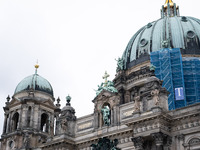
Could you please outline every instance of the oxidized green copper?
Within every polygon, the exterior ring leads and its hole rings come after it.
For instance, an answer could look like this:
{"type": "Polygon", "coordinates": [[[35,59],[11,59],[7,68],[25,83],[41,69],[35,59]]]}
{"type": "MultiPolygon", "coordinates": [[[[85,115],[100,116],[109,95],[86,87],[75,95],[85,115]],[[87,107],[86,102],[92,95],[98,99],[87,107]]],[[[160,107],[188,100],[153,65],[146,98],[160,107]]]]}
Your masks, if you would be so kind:
{"type": "Polygon", "coordinates": [[[117,62],[117,67],[116,72],[118,72],[124,69],[123,66],[123,59],[121,58],[115,59],[117,62]]]}
{"type": "Polygon", "coordinates": [[[101,138],[99,139],[97,144],[93,144],[91,145],[92,149],[93,150],[119,150],[121,149],[117,148],[118,141],[119,140],[115,139],[113,141],[105,137],[103,138],[101,138]]]}
{"type": "Polygon", "coordinates": [[[71,96],[68,95],[66,98],[67,103],[69,104],[71,100],[71,96]]]}
{"type": "Polygon", "coordinates": [[[156,65],[155,67],[152,63],[150,66],[150,71],[155,71],[156,67],[156,65]]]}
{"type": "Polygon", "coordinates": [[[104,90],[114,93],[117,93],[118,92],[116,88],[114,87],[114,83],[111,81],[110,81],[106,79],[110,76],[106,73],[108,72],[105,72],[105,76],[104,74],[103,79],[105,79],[105,83],[101,83],[101,85],[98,85],[98,89],[94,91],[96,91],[96,96],[97,96],[104,90]]]}
{"type": "Polygon", "coordinates": [[[110,108],[109,110],[108,106],[103,106],[105,107],[101,109],[101,113],[102,111],[104,125],[110,126],[108,125],[110,125],[110,108]]]}
{"type": "Polygon", "coordinates": [[[94,91],[96,91],[96,96],[97,96],[104,90],[114,93],[117,93],[119,91],[114,87],[114,83],[113,82],[108,80],[107,83],[106,87],[105,84],[106,83],[101,83],[101,85],[98,85],[98,89],[94,91]]]}

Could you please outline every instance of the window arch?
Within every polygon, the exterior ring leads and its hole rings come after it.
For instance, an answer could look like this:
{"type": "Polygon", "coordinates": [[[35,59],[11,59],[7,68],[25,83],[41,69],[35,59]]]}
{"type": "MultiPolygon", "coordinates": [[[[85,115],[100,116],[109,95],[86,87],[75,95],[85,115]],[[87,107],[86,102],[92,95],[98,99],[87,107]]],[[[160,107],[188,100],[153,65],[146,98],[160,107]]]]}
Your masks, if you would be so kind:
{"type": "Polygon", "coordinates": [[[12,120],[12,131],[14,131],[18,128],[19,122],[19,113],[17,112],[13,115],[12,120]]]}
{"type": "Polygon", "coordinates": [[[111,108],[110,104],[106,102],[106,103],[103,104],[101,108],[101,117],[102,115],[101,119],[100,123],[101,121],[101,126],[105,126],[103,125],[109,126],[111,123],[111,114],[112,116],[111,112],[111,108]]]}
{"type": "Polygon", "coordinates": [[[48,134],[49,126],[49,119],[48,121],[49,117],[46,113],[43,113],[41,116],[41,123],[40,130],[44,132],[47,132],[48,134]]]}

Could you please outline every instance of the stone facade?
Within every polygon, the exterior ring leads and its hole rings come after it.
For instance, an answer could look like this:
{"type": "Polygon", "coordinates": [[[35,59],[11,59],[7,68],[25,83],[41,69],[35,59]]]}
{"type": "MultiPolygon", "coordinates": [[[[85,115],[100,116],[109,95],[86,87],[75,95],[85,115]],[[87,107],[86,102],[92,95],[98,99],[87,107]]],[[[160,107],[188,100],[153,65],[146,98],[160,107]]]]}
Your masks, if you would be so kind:
{"type": "MultiPolygon", "coordinates": [[[[115,90],[106,90],[107,88],[100,86],[97,96],[92,101],[94,104],[94,112],[84,117],[76,118],[75,114],[75,110],[70,104],[71,99],[68,95],[66,105],[61,109],[59,104],[60,100],[58,97],[56,105],[53,95],[52,87],[49,92],[50,83],[43,89],[43,85],[37,84],[33,87],[33,80],[31,80],[31,84],[14,94],[12,98],[8,97],[4,110],[4,123],[3,132],[1,138],[1,150],[89,150],[96,149],[91,147],[97,145],[101,147],[101,141],[105,141],[113,145],[113,150],[119,149],[124,150],[200,150],[200,102],[186,107],[168,111],[168,91],[162,87],[162,81],[155,77],[154,72],[150,63],[149,58],[144,48],[148,44],[143,39],[141,48],[145,53],[145,55],[137,52],[137,60],[130,62],[130,54],[128,50],[127,54],[127,61],[123,61],[122,59],[118,59],[117,73],[113,81],[114,85],[110,86],[115,90]],[[102,112],[102,108],[106,108],[108,123],[105,123],[105,116],[102,112]],[[127,67],[123,66],[123,63],[126,63],[127,67]]],[[[171,8],[169,1],[165,1],[167,5],[162,7],[162,13],[172,17],[178,9],[174,3],[171,8]]],[[[36,72],[34,76],[34,80],[36,75],[38,79],[37,70],[38,66],[36,66],[36,72]]],[[[148,24],[146,30],[152,26],[152,24],[148,24]]],[[[107,76],[105,76],[107,82],[103,85],[108,85],[107,76]]],[[[49,83],[42,78],[40,80],[49,83]]],[[[105,142],[102,147],[106,147],[105,142]]],[[[129,44],[126,48],[130,48],[129,44]]],[[[155,43],[159,45],[162,43],[155,43]]]]}
{"type": "Polygon", "coordinates": [[[168,92],[162,86],[162,82],[154,76],[153,72],[148,67],[144,67],[128,75],[123,71],[119,72],[114,79],[115,85],[118,90],[118,93],[114,93],[104,90],[93,100],[94,106],[94,113],[77,119],[75,115],[75,110],[71,107],[69,102],[60,110],[59,99],[57,104],[54,105],[54,98],[46,93],[44,93],[37,91],[25,91],[13,96],[12,100],[8,100],[4,108],[5,112],[4,131],[1,138],[1,149],[4,150],[59,150],[87,150],[92,149],[90,145],[98,143],[99,138],[105,137],[112,140],[117,139],[119,142],[117,147],[123,150],[173,150],[200,149],[200,115],[200,104],[196,104],[172,111],[168,111],[167,102],[167,98],[168,92]],[[103,122],[101,110],[104,106],[108,106],[110,110],[110,119],[111,121],[109,126],[104,125],[103,122]]]}

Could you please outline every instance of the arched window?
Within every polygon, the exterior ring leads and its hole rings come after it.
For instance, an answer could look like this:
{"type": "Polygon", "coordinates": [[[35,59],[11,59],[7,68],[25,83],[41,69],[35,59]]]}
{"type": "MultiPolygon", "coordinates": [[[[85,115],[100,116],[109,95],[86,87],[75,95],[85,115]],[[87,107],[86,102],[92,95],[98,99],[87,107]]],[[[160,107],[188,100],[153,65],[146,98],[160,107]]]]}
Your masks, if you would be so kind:
{"type": "Polygon", "coordinates": [[[108,103],[104,103],[101,109],[102,119],[102,124],[103,122],[102,126],[103,125],[109,126],[111,123],[111,113],[110,104],[108,103]]]}
{"type": "Polygon", "coordinates": [[[41,125],[40,130],[44,132],[47,132],[48,134],[49,126],[49,119],[48,121],[49,116],[45,113],[44,112],[41,116],[41,125]]]}
{"type": "Polygon", "coordinates": [[[19,113],[17,112],[13,115],[12,120],[12,131],[14,131],[18,128],[19,122],[19,113]]]}
{"type": "Polygon", "coordinates": [[[30,105],[28,109],[27,120],[27,127],[30,127],[31,117],[31,107],[30,105]]]}

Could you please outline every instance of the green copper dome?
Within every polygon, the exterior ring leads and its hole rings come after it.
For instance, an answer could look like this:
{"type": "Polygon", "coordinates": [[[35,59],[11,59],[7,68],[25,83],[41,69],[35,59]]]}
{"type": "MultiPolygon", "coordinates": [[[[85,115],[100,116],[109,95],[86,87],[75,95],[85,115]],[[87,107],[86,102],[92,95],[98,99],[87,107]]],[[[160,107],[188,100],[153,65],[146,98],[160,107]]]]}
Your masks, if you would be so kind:
{"type": "Polygon", "coordinates": [[[40,76],[36,73],[23,79],[17,86],[15,90],[15,94],[23,91],[32,90],[41,91],[49,94],[53,96],[53,90],[51,84],[44,78],[40,76]]]}
{"type": "Polygon", "coordinates": [[[137,32],[133,36],[130,40],[123,54],[122,58],[124,65],[123,65],[125,70],[150,59],[149,55],[151,52],[158,51],[164,48],[180,48],[182,54],[195,55],[200,55],[200,20],[195,18],[191,17],[180,16],[178,6],[173,2],[173,7],[167,2],[165,7],[164,5],[161,10],[161,18],[153,22],[149,23],[143,27],[137,32]]]}

